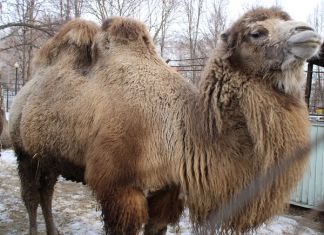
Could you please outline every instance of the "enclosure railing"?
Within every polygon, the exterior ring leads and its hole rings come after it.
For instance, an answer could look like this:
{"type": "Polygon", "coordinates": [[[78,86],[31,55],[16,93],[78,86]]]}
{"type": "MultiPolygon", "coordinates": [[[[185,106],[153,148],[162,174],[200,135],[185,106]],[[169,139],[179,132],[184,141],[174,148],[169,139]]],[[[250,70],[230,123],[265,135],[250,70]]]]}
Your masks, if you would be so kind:
{"type": "Polygon", "coordinates": [[[170,59],[166,60],[166,62],[183,76],[192,82],[196,84],[198,81],[208,58],[206,57],[199,57],[197,58],[175,59],[170,59]]]}
{"type": "MultiPolygon", "coordinates": [[[[13,99],[16,94],[16,83],[14,82],[0,82],[1,92],[2,90],[3,102],[4,111],[9,112],[13,99]]],[[[19,91],[23,85],[23,83],[22,82],[18,82],[17,85],[17,91],[19,91]]]]}

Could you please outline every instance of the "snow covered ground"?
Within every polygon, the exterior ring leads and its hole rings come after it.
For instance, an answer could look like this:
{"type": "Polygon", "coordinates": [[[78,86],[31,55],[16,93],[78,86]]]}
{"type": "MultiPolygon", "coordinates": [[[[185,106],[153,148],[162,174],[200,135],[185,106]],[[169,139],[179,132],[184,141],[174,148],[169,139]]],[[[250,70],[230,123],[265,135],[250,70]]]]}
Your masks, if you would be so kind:
{"type": "MultiPolygon", "coordinates": [[[[56,185],[53,203],[53,211],[57,225],[62,234],[88,235],[103,234],[99,208],[92,195],[86,186],[64,180],[61,177],[56,185]]],[[[20,197],[20,185],[16,167],[16,160],[12,150],[1,151],[0,164],[0,235],[14,235],[27,234],[28,230],[28,220],[26,211],[20,197]]],[[[321,233],[302,225],[298,219],[293,216],[283,215],[275,218],[267,224],[260,227],[254,234],[267,235],[296,234],[297,229],[300,235],[316,235],[321,233]]],[[[183,217],[179,226],[168,228],[168,235],[177,234],[186,235],[191,234],[188,219],[187,217],[183,217]]],[[[45,224],[39,207],[38,214],[38,226],[39,234],[46,234],[45,224]]]]}

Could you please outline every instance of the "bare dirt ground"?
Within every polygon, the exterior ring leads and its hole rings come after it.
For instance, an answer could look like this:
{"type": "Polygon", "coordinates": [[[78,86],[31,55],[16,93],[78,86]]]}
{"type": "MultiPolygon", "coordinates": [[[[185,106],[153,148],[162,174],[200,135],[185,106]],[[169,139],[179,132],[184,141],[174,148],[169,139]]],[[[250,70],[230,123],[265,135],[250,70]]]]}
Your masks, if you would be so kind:
{"type": "MultiPolygon", "coordinates": [[[[55,188],[53,204],[53,212],[57,226],[62,234],[75,234],[79,235],[88,234],[92,235],[97,234],[104,234],[102,230],[102,224],[100,216],[100,209],[89,189],[84,185],[71,182],[60,178],[55,188]]],[[[26,211],[20,197],[20,184],[16,168],[16,162],[14,154],[11,150],[1,151],[0,164],[0,235],[19,235],[28,233],[28,220],[26,211]]],[[[256,231],[252,234],[268,235],[272,234],[277,235],[283,234],[288,235],[292,234],[311,235],[324,234],[320,230],[320,224],[315,217],[309,215],[308,211],[300,211],[295,209],[289,214],[276,217],[267,224],[263,225],[256,231]]],[[[168,235],[175,234],[187,235],[191,234],[188,219],[185,215],[181,220],[179,226],[168,228],[168,235]]],[[[39,234],[46,234],[45,226],[40,207],[38,213],[38,226],[39,234]]]]}

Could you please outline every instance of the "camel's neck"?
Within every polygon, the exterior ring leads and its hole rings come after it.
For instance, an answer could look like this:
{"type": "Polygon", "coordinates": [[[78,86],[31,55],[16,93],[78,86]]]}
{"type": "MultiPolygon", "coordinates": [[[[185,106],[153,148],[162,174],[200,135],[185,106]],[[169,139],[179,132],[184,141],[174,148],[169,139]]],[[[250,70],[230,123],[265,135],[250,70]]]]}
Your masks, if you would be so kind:
{"type": "MultiPolygon", "coordinates": [[[[263,173],[271,166],[279,161],[281,157],[290,154],[300,147],[308,144],[308,130],[307,111],[302,101],[296,97],[286,94],[277,91],[267,84],[253,78],[246,77],[236,72],[231,72],[230,68],[218,61],[211,61],[207,68],[208,72],[204,76],[200,88],[200,98],[193,102],[189,102],[192,106],[188,108],[184,123],[183,139],[182,180],[189,204],[194,214],[204,217],[209,210],[216,209],[221,202],[225,202],[229,197],[246,185],[255,177],[263,173]]],[[[290,182],[295,182],[298,177],[294,175],[290,182]]],[[[290,186],[282,191],[290,190],[290,186]]]]}
{"type": "Polygon", "coordinates": [[[222,165],[227,163],[232,160],[231,158],[239,155],[244,141],[246,146],[250,145],[251,141],[245,133],[246,127],[242,113],[238,104],[238,99],[241,94],[240,88],[244,85],[247,79],[243,79],[242,85],[239,81],[233,81],[233,76],[238,76],[234,73],[230,72],[226,66],[222,66],[221,62],[215,61],[211,61],[207,67],[208,73],[205,73],[202,79],[198,96],[188,100],[186,107],[183,126],[183,161],[182,163],[183,173],[182,177],[183,183],[186,187],[185,191],[190,194],[193,186],[198,190],[204,188],[213,188],[216,181],[222,182],[227,173],[235,170],[235,165],[231,165],[227,172],[215,179],[211,178],[212,171],[217,169],[218,164],[222,165]]]}
{"type": "Polygon", "coordinates": [[[277,73],[275,78],[272,80],[274,80],[274,84],[278,89],[287,94],[290,95],[302,98],[303,93],[304,77],[303,66],[299,64],[296,65],[296,66],[289,69],[284,70],[283,72],[277,73]]]}

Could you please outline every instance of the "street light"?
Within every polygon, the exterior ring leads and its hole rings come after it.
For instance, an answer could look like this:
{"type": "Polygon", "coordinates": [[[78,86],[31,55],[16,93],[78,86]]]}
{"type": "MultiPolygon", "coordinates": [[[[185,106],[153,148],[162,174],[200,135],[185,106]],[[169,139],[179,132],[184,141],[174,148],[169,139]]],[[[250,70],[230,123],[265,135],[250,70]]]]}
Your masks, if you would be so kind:
{"type": "Polygon", "coordinates": [[[18,72],[19,64],[17,61],[14,65],[14,66],[16,70],[16,74],[15,87],[15,96],[17,94],[18,88],[18,72]]]}

